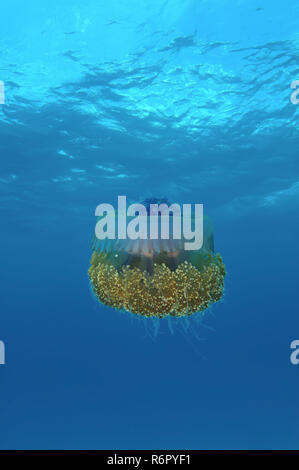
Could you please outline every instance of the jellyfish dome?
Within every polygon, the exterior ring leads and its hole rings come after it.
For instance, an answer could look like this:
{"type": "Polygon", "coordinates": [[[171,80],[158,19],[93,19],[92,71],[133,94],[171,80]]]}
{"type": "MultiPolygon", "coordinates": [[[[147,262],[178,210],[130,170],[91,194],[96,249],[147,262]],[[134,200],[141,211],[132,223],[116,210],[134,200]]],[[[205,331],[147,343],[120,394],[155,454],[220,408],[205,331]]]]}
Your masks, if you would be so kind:
{"type": "MultiPolygon", "coordinates": [[[[92,244],[92,251],[91,264],[88,272],[91,285],[95,295],[100,302],[108,306],[146,317],[153,317],[162,318],[168,316],[180,317],[189,316],[197,312],[202,312],[221,299],[224,287],[225,269],[221,255],[214,252],[214,241],[213,228],[210,218],[203,216],[203,236],[201,249],[195,250],[185,250],[183,239],[176,239],[171,236],[165,240],[161,235],[155,239],[119,239],[121,238],[99,240],[95,237],[92,244]]],[[[149,199],[142,202],[149,216],[152,205],[158,203],[160,209],[166,200],[149,199]]]]}

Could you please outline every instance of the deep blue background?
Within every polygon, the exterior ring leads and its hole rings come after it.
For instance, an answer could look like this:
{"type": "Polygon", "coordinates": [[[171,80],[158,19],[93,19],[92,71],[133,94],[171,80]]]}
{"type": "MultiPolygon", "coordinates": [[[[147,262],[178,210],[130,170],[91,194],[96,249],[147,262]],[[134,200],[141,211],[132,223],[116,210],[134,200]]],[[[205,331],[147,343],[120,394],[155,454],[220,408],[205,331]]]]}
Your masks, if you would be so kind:
{"type": "Polygon", "coordinates": [[[299,338],[298,303],[298,203],[299,199],[298,108],[289,102],[291,80],[299,79],[298,1],[292,0],[284,10],[280,1],[239,1],[233,8],[228,0],[123,2],[69,1],[21,2],[15,0],[1,7],[0,30],[1,59],[0,78],[6,84],[6,104],[0,106],[0,149],[1,161],[0,194],[1,225],[0,264],[0,338],[6,345],[6,366],[0,366],[0,449],[31,448],[205,449],[222,448],[299,448],[299,415],[298,402],[299,368],[290,364],[290,342],[299,338]],[[136,200],[163,195],[176,202],[202,203],[214,221],[216,250],[222,254],[228,271],[224,299],[199,322],[197,318],[169,324],[165,319],[158,325],[99,305],[91,294],[87,274],[96,205],[102,202],[116,203],[117,194],[136,200]]]}

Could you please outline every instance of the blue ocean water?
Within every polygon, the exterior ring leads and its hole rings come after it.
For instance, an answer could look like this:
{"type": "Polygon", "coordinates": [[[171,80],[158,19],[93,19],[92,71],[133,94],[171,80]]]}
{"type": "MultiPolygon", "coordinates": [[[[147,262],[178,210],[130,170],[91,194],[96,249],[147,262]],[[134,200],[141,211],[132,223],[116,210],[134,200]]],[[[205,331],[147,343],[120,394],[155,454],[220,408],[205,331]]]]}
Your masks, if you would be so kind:
{"type": "Polygon", "coordinates": [[[5,84],[5,104],[0,104],[0,156],[1,259],[0,338],[5,344],[6,364],[0,366],[0,449],[206,449],[299,448],[299,416],[298,401],[299,367],[290,363],[290,342],[299,338],[298,297],[299,105],[291,104],[291,82],[299,78],[298,1],[262,0],[142,0],[84,0],[11,1],[0,6],[0,78],[5,84]],[[214,222],[216,251],[222,254],[227,270],[224,298],[199,321],[195,319],[169,324],[166,318],[157,325],[98,304],[91,292],[87,274],[91,253],[90,246],[95,224],[94,209],[101,202],[115,203],[119,194],[135,201],[162,196],[179,203],[201,203],[214,222]]]}

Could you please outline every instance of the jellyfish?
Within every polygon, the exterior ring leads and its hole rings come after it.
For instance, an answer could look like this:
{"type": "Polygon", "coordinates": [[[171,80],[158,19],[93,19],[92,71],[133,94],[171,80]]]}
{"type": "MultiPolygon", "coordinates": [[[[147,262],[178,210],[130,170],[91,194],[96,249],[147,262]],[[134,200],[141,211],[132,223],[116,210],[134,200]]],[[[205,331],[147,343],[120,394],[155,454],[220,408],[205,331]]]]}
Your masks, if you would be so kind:
{"type": "MultiPolygon", "coordinates": [[[[203,242],[201,248],[197,250],[185,250],[182,241],[172,238],[165,240],[160,237],[155,240],[148,239],[144,240],[117,239],[113,240],[99,240],[95,237],[92,244],[92,255],[88,273],[93,292],[98,300],[104,305],[140,316],[147,317],[163,318],[167,316],[178,317],[184,317],[192,315],[198,312],[203,312],[223,297],[225,269],[221,255],[214,252],[214,238],[212,222],[208,217],[204,216],[203,221],[203,242]]],[[[151,198],[142,202],[149,215],[151,205],[164,203],[168,200],[151,198]]]]}

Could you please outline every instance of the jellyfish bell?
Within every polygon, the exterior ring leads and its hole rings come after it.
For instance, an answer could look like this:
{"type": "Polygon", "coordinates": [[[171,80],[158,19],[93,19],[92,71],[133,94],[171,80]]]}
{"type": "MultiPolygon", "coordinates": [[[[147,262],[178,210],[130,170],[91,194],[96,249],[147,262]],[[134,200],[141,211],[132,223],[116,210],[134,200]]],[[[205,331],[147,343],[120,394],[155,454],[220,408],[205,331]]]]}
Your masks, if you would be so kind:
{"type": "MultiPolygon", "coordinates": [[[[145,218],[143,235],[148,235],[151,231],[150,223],[153,217],[157,216],[156,222],[160,228],[153,239],[149,236],[140,236],[140,232],[136,231],[136,238],[127,238],[118,230],[115,237],[94,238],[92,246],[93,253],[89,270],[89,277],[94,293],[100,302],[111,307],[127,311],[141,316],[162,318],[168,316],[180,317],[189,316],[196,312],[201,312],[222,298],[224,285],[225,269],[221,256],[214,253],[214,239],[212,221],[205,215],[202,220],[202,238],[199,249],[186,249],[186,241],[182,236],[178,237],[174,230],[176,213],[174,208],[171,215],[163,212],[163,206],[155,215],[152,211],[153,204],[151,199],[151,203],[144,201],[143,206],[147,212],[141,215],[150,217],[145,218]],[[164,236],[161,229],[162,219],[167,215],[172,229],[164,236]]],[[[130,222],[134,223],[134,214],[130,213],[127,221],[129,227],[130,222]]],[[[193,215],[191,222],[194,226],[197,221],[193,215]]],[[[125,214],[117,214],[117,219],[125,214]]]]}

